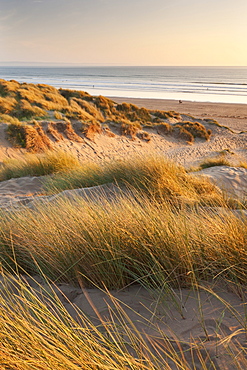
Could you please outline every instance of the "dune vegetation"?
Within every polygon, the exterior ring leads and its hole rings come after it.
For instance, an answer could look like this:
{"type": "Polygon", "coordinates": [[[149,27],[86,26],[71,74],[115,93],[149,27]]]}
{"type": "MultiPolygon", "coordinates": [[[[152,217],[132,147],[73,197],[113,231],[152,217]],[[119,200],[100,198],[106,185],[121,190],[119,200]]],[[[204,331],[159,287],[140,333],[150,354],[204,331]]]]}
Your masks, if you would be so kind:
{"type": "Polygon", "coordinates": [[[146,141],[150,141],[150,134],[146,130],[153,130],[161,135],[172,135],[190,144],[197,138],[209,140],[211,132],[205,128],[203,124],[198,122],[183,121],[182,117],[174,111],[166,111],[150,110],[126,103],[116,104],[112,100],[102,96],[91,96],[87,92],[62,89],[58,90],[48,85],[20,83],[13,81],[0,80],[0,121],[8,123],[7,137],[15,147],[25,148],[30,152],[40,152],[53,148],[53,142],[57,142],[66,138],[73,141],[82,142],[84,137],[94,140],[96,134],[105,133],[109,136],[115,136],[111,129],[134,140],[136,136],[146,141]]]}
{"type": "Polygon", "coordinates": [[[0,208],[0,368],[8,370],[60,370],[75,369],[192,370],[219,370],[216,363],[218,347],[223,346],[236,369],[247,368],[247,352],[245,344],[232,340],[240,334],[247,337],[246,314],[242,316],[226,300],[219,298],[212,287],[218,283],[228,287],[246,302],[247,228],[244,204],[239,201],[238,206],[207,179],[187,173],[184,168],[162,157],[136,157],[100,162],[81,161],[69,154],[55,150],[55,143],[67,139],[73,141],[93,140],[97,134],[122,135],[149,141],[152,130],[161,135],[170,135],[191,144],[196,140],[209,140],[211,133],[202,123],[182,119],[176,112],[151,111],[128,103],[118,104],[102,96],[95,97],[81,91],[58,89],[45,85],[36,85],[0,80],[0,121],[7,125],[6,135],[14,146],[27,149],[28,153],[17,159],[7,159],[0,166],[0,181],[26,176],[44,176],[42,193],[46,198],[30,207],[24,205],[7,209],[0,208]],[[130,307],[125,306],[111,295],[111,290],[121,290],[137,284],[153,295],[155,303],[151,316],[155,317],[159,303],[169,296],[181,316],[184,308],[174,292],[185,289],[198,295],[198,317],[205,332],[205,339],[199,341],[192,337],[185,343],[176,337],[172,339],[158,330],[151,320],[146,323],[146,327],[155,329],[157,335],[151,336],[138,329],[127,313],[130,307]],[[81,310],[74,306],[78,319],[72,318],[60,299],[59,284],[67,284],[79,288],[87,298],[87,290],[94,287],[107,293],[111,303],[108,307],[108,320],[102,317],[89,299],[90,304],[98,320],[97,324],[81,310]],[[222,310],[214,333],[217,340],[216,355],[212,355],[207,346],[210,341],[201,308],[200,293],[203,289],[221,302],[222,310]],[[119,191],[110,197],[105,190],[95,196],[56,197],[61,191],[96,186],[114,184],[119,191]],[[240,327],[218,341],[217,336],[227,311],[236,319],[240,327]],[[34,279],[38,277],[46,282],[46,288],[40,285],[38,291],[25,283],[27,278],[34,279]]]}
{"type": "MultiPolygon", "coordinates": [[[[128,318],[123,307],[113,297],[114,319],[106,322],[101,317],[101,325],[94,325],[82,311],[78,310],[79,322],[72,319],[53,290],[36,293],[26,286],[21,277],[24,273],[33,276],[41,275],[47,282],[68,283],[85,289],[95,287],[102,289],[121,289],[137,283],[149,291],[154,291],[161,298],[163,293],[172,295],[175,288],[196,290],[203,282],[220,281],[230,282],[240,291],[246,284],[247,252],[247,223],[227,207],[227,202],[215,186],[201,178],[192,177],[182,168],[162,158],[146,158],[106,163],[100,166],[94,163],[79,163],[66,156],[51,157],[55,153],[49,153],[41,159],[43,155],[28,155],[23,167],[30,168],[37,166],[45,169],[44,174],[54,172],[44,185],[45,190],[53,194],[61,190],[84,186],[90,186],[113,182],[119,186],[120,192],[113,200],[103,193],[100,197],[78,198],[73,202],[61,199],[54,203],[39,204],[33,209],[26,207],[10,211],[1,210],[0,257],[3,274],[1,304],[1,367],[8,369],[128,369],[198,369],[185,355],[191,346],[183,347],[177,338],[175,342],[163,337],[164,345],[159,345],[151,338],[139,332],[128,318]]],[[[206,369],[217,369],[212,358],[201,355],[206,351],[202,342],[199,347],[194,347],[202,367],[206,369]]],[[[246,333],[246,321],[241,321],[242,331],[246,333]]],[[[224,302],[223,308],[237,313],[224,302]]],[[[241,346],[241,352],[245,355],[246,349],[241,346]]],[[[226,341],[231,342],[231,338],[225,337],[226,341]]]]}

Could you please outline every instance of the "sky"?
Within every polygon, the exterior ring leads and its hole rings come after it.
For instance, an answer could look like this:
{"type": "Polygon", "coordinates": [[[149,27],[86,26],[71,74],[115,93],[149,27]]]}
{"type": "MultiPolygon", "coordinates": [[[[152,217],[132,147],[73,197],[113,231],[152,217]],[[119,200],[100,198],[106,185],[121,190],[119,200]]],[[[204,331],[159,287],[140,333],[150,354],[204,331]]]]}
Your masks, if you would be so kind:
{"type": "Polygon", "coordinates": [[[0,0],[0,63],[5,64],[9,62],[47,64],[113,65],[164,66],[247,66],[247,0],[0,0]]]}

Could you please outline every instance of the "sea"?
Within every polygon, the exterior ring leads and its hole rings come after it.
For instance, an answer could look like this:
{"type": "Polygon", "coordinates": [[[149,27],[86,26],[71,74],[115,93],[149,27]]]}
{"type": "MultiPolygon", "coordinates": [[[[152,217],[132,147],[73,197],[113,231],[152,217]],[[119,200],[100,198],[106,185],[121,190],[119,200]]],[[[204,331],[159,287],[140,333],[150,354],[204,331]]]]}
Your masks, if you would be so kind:
{"type": "Polygon", "coordinates": [[[165,99],[204,102],[241,103],[247,104],[247,67],[163,67],[157,66],[153,67],[107,66],[85,66],[81,67],[75,66],[66,67],[62,66],[51,67],[39,66],[0,66],[0,78],[7,80],[16,80],[20,82],[48,84],[58,88],[72,89],[85,91],[93,95],[102,95],[110,97],[119,97],[142,98],[165,99]]]}

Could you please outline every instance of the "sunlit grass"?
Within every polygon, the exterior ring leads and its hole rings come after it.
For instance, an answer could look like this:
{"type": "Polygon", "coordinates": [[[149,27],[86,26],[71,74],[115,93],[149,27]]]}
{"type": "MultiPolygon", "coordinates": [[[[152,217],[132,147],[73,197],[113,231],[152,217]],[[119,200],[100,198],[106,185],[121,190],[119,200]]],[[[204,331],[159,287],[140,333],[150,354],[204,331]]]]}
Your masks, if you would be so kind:
{"type": "Polygon", "coordinates": [[[102,197],[97,196],[97,200],[90,196],[88,200],[78,198],[72,203],[68,200],[59,200],[55,203],[35,206],[36,211],[25,209],[21,211],[2,213],[0,250],[3,266],[8,255],[13,257],[13,249],[18,264],[28,271],[34,273],[38,272],[34,259],[50,279],[61,279],[67,281],[75,281],[77,270],[88,279],[97,285],[103,285],[109,288],[119,288],[140,279],[145,284],[158,286],[168,281],[176,285],[186,286],[190,285],[191,272],[200,279],[211,278],[218,273],[246,284],[246,255],[247,233],[246,222],[229,211],[218,211],[184,206],[184,209],[175,209],[165,199],[156,201],[145,196],[124,194],[114,200],[108,200],[102,192],[102,197]]]}
{"type": "MultiPolygon", "coordinates": [[[[188,342],[175,338],[168,337],[152,322],[117,299],[110,292],[106,292],[106,297],[108,301],[108,310],[103,316],[91,300],[87,290],[81,285],[82,292],[88,300],[97,320],[93,320],[78,307],[72,305],[78,320],[73,319],[62,304],[52,284],[40,285],[35,289],[30,287],[19,276],[10,276],[4,273],[1,287],[3,293],[0,297],[1,310],[0,323],[1,355],[0,364],[5,369],[29,370],[34,369],[48,370],[83,369],[106,369],[160,370],[167,369],[194,370],[201,369],[214,370],[218,369],[215,359],[219,350],[228,356],[228,361],[233,369],[245,368],[246,362],[246,349],[244,345],[232,340],[236,336],[240,333],[246,333],[246,320],[238,315],[238,312],[212,290],[208,288],[208,294],[216,297],[222,304],[222,315],[228,311],[239,323],[239,329],[229,335],[225,335],[215,345],[214,351],[207,351],[207,342],[202,341],[198,343],[198,339],[191,337],[188,342]],[[134,322],[127,314],[129,309],[137,316],[134,322]],[[145,334],[145,327],[153,330],[153,335],[145,334]],[[143,330],[138,329],[138,323],[143,322],[143,330]]],[[[221,323],[215,322],[215,336],[221,331],[221,323]]],[[[198,304],[200,305],[200,294],[198,290],[198,304]]],[[[204,324],[202,316],[202,328],[204,324]]]]}
{"type": "Polygon", "coordinates": [[[0,168],[0,181],[26,176],[42,176],[58,172],[69,171],[75,168],[80,167],[80,162],[73,156],[64,152],[60,151],[56,152],[51,151],[41,155],[35,154],[28,154],[18,159],[9,159],[4,161],[0,168]]]}
{"type": "MultiPolygon", "coordinates": [[[[226,353],[232,354],[232,363],[246,367],[246,350],[242,343],[237,347],[232,341],[233,336],[246,333],[246,318],[242,316],[211,288],[205,288],[205,282],[221,280],[240,293],[246,284],[247,252],[247,226],[245,219],[236,215],[229,209],[225,200],[212,184],[188,175],[183,168],[162,158],[152,157],[110,162],[101,165],[94,163],[80,163],[67,155],[48,153],[42,156],[29,155],[23,163],[24,171],[18,176],[54,173],[46,187],[52,194],[65,189],[102,184],[113,182],[119,185],[119,193],[110,198],[103,190],[95,196],[93,192],[86,197],[76,196],[72,199],[59,198],[43,203],[37,198],[32,208],[24,207],[0,212],[0,257],[3,276],[1,286],[2,293],[0,297],[1,312],[0,321],[1,356],[0,363],[3,368],[21,370],[42,369],[133,369],[140,370],[183,369],[217,369],[212,356],[207,353],[207,342],[192,339],[188,342],[168,338],[151,321],[145,321],[158,335],[151,336],[137,329],[136,323],[129,318],[126,310],[130,308],[123,305],[108,292],[112,304],[108,306],[108,318],[102,317],[95,306],[91,306],[97,318],[97,324],[75,306],[78,320],[74,320],[66,310],[51,286],[47,288],[48,281],[63,282],[79,286],[87,297],[87,288],[98,287],[104,290],[125,288],[132,285],[139,284],[153,294],[157,307],[168,297],[183,318],[183,306],[172,290],[186,288],[196,293],[200,323],[207,339],[208,333],[201,306],[200,290],[205,290],[223,305],[221,318],[228,310],[240,325],[231,335],[222,336],[216,346],[224,346],[226,353]],[[37,293],[23,282],[19,274],[42,275],[46,283],[46,288],[40,287],[41,292],[37,293]]],[[[18,175],[21,161],[7,164],[14,171],[9,176],[18,175]]],[[[220,323],[215,324],[215,333],[220,330],[220,323]]]]}

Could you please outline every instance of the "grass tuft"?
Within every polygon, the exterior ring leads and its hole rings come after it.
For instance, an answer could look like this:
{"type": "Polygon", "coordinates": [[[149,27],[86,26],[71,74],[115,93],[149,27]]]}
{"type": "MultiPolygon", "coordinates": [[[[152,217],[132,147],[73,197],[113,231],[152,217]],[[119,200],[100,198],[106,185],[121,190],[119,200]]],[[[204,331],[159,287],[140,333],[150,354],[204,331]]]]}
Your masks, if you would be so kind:
{"type": "Polygon", "coordinates": [[[6,131],[8,140],[16,147],[20,147],[28,149],[27,151],[36,153],[44,151],[48,149],[52,149],[52,144],[50,140],[44,132],[41,126],[35,121],[34,126],[29,124],[21,123],[17,122],[9,124],[6,131]]]}
{"type": "Polygon", "coordinates": [[[68,154],[62,151],[55,152],[49,151],[44,154],[27,154],[20,159],[11,159],[4,161],[1,167],[0,172],[0,181],[4,181],[12,178],[16,178],[26,176],[42,176],[55,173],[62,172],[70,171],[81,166],[79,162],[75,157],[68,154]]]}
{"type": "Polygon", "coordinates": [[[202,163],[199,164],[198,169],[200,170],[216,166],[231,166],[231,162],[224,157],[226,156],[220,155],[214,158],[209,158],[205,159],[202,163]]]}
{"type": "Polygon", "coordinates": [[[194,139],[196,137],[201,138],[207,140],[210,138],[211,134],[211,130],[206,130],[206,129],[201,123],[197,122],[183,121],[184,122],[180,122],[177,124],[180,128],[181,127],[193,135],[194,139]]]}

